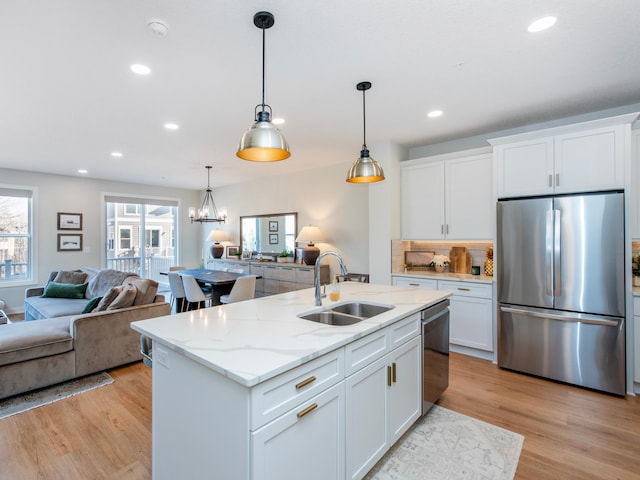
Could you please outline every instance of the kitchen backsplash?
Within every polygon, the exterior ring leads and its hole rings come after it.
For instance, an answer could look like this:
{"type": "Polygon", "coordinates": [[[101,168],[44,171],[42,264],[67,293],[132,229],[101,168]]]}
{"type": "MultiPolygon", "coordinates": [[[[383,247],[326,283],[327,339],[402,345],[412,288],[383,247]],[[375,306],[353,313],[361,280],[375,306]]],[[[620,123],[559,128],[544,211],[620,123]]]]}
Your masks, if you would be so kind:
{"type": "Polygon", "coordinates": [[[472,265],[482,267],[486,258],[486,252],[488,247],[493,247],[493,242],[454,242],[414,241],[392,240],[392,273],[402,273],[404,269],[404,265],[405,251],[428,251],[435,252],[436,255],[445,255],[449,257],[452,247],[466,247],[472,258],[472,265]]]}

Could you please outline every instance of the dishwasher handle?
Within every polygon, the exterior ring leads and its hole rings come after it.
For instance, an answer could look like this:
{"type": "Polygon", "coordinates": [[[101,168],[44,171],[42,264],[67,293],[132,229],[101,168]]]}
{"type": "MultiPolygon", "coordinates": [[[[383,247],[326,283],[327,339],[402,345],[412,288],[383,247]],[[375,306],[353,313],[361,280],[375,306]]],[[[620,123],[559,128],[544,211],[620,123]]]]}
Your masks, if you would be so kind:
{"type": "Polygon", "coordinates": [[[449,304],[449,300],[447,299],[422,311],[421,314],[421,321],[423,325],[430,323],[435,320],[450,313],[448,308],[449,304]]]}

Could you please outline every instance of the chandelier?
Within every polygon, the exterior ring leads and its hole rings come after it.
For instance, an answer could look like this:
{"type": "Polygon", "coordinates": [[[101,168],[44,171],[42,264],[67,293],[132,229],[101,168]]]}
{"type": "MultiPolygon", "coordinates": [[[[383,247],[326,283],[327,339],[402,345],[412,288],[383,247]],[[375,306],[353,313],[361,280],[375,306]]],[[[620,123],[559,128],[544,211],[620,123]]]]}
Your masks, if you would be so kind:
{"type": "Polygon", "coordinates": [[[226,219],[226,214],[219,214],[212,196],[212,190],[210,186],[210,172],[213,166],[206,166],[208,179],[207,183],[207,187],[201,207],[196,211],[195,207],[189,207],[189,216],[191,223],[196,222],[206,223],[207,222],[215,222],[224,223],[226,219]]]}

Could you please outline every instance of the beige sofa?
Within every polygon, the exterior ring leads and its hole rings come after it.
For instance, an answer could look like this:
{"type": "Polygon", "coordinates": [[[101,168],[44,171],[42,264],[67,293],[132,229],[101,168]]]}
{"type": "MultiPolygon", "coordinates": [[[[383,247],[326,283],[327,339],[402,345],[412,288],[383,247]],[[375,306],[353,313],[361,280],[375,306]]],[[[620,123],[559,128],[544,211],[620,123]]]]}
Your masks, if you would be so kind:
{"type": "MultiPolygon", "coordinates": [[[[86,313],[0,325],[0,399],[140,360],[140,335],[130,328],[131,322],[170,314],[170,306],[161,295],[146,291],[147,296],[153,293],[150,303],[86,313]]],[[[142,295],[138,289],[137,296],[142,295]]]]}

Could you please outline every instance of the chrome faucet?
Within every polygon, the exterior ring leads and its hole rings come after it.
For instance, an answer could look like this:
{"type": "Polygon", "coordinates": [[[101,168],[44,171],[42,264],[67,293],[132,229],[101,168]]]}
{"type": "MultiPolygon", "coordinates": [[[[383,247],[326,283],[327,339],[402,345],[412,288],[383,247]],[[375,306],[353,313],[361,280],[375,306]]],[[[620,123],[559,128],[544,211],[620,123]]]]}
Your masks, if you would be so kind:
{"type": "Polygon", "coordinates": [[[341,271],[341,275],[347,275],[347,269],[341,257],[337,252],[331,251],[327,251],[320,254],[316,260],[314,268],[315,279],[314,283],[315,291],[315,306],[320,306],[322,305],[320,289],[320,262],[322,258],[328,255],[332,255],[337,258],[340,266],[341,271]]]}

